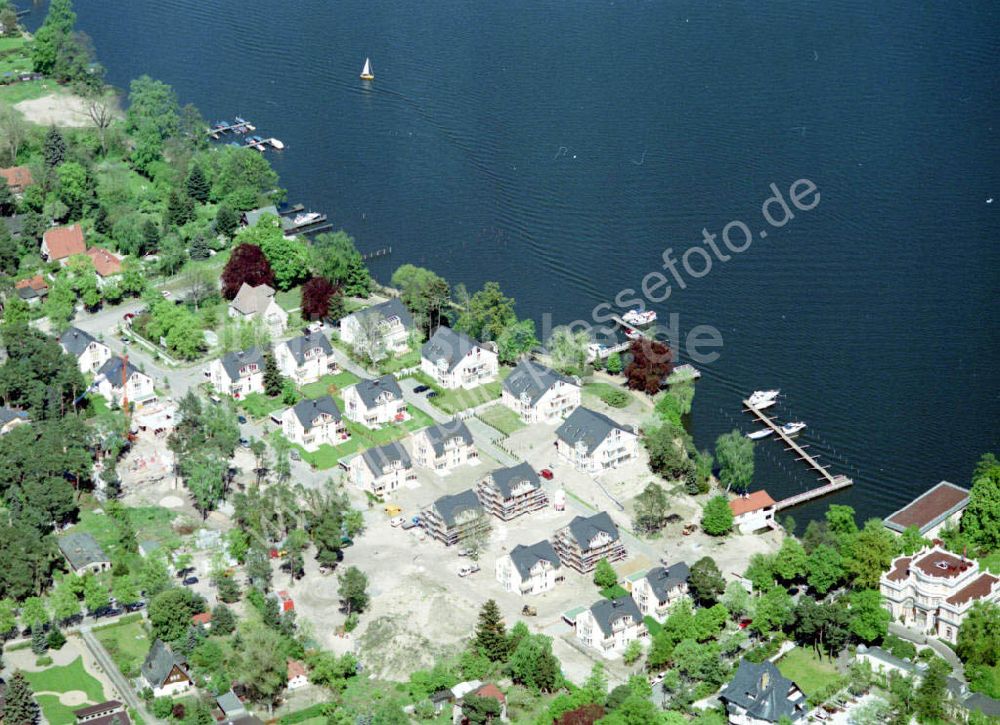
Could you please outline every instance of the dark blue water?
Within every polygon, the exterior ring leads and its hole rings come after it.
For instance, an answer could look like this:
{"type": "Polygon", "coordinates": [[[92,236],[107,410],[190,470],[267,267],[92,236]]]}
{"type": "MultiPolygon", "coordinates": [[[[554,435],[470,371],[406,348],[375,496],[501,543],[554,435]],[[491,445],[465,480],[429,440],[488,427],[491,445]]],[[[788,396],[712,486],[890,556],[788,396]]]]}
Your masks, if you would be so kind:
{"type": "MultiPolygon", "coordinates": [[[[383,281],[404,261],[424,265],[472,289],[493,278],[517,299],[520,314],[567,323],[658,269],[663,248],[682,251],[735,218],[758,230],[768,186],[808,178],[819,187],[822,202],[656,307],[662,316],[678,311],[682,333],[699,324],[714,325],[725,344],[698,387],[692,426],[701,446],[735,425],[750,427],[740,412],[740,395],[758,387],[779,387],[786,396],[779,413],[811,425],[804,438],[835,470],[855,477],[854,488],[793,512],[800,520],[816,515],[831,501],[853,505],[865,515],[884,515],[942,478],[965,483],[977,457],[1000,441],[997,386],[1000,205],[996,6],[986,2],[667,3],[514,0],[503,3],[296,0],[292,2],[164,0],[157,2],[77,2],[81,28],[91,35],[112,82],[122,86],[142,72],[164,80],[209,118],[243,115],[289,146],[271,157],[292,199],[325,211],[367,250],[392,245],[393,254],[372,267],[383,281]],[[356,77],[367,54],[378,78],[369,88],[356,77]]],[[[757,483],[777,498],[809,487],[815,479],[775,442],[758,445],[757,483]]]]}

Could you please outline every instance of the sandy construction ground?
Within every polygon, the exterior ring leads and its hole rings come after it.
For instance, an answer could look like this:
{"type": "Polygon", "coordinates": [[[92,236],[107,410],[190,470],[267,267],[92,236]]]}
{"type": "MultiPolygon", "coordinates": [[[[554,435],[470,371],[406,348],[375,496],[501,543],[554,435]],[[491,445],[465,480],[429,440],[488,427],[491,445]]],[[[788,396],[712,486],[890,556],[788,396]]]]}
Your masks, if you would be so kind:
{"type": "Polygon", "coordinates": [[[13,106],[21,112],[29,122],[46,126],[53,125],[67,127],[84,127],[93,125],[86,111],[85,101],[78,96],[67,94],[58,94],[54,93],[37,99],[23,101],[13,106]]]}

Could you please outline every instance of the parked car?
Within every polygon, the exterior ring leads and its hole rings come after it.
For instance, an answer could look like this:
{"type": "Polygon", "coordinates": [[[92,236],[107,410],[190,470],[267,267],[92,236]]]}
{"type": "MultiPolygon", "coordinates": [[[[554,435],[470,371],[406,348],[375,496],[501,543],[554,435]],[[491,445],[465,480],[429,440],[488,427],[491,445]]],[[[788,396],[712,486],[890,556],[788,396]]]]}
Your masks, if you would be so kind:
{"type": "Polygon", "coordinates": [[[552,470],[547,468],[543,468],[539,473],[541,477],[547,480],[551,480],[554,478],[554,474],[552,470]]]}
{"type": "Polygon", "coordinates": [[[195,567],[186,567],[177,571],[177,578],[183,579],[189,574],[195,571],[195,567]]]}
{"type": "Polygon", "coordinates": [[[467,547],[463,547],[457,550],[457,552],[460,557],[465,557],[470,555],[471,554],[471,550],[467,547]]]}
{"type": "Polygon", "coordinates": [[[427,392],[426,397],[429,398],[437,397],[438,396],[438,392],[434,390],[431,390],[427,392]]]}
{"type": "Polygon", "coordinates": [[[457,574],[461,577],[465,577],[480,571],[480,567],[476,564],[470,565],[462,565],[459,569],[457,574]]]}
{"type": "Polygon", "coordinates": [[[128,612],[134,612],[140,610],[145,607],[145,602],[141,601],[125,605],[125,610],[128,612]]]}
{"type": "Polygon", "coordinates": [[[524,605],[521,612],[522,616],[537,616],[537,609],[533,606],[528,605],[524,605]]]}
{"type": "Polygon", "coordinates": [[[249,448],[250,446],[250,442],[249,440],[245,438],[241,438],[239,441],[240,446],[244,448],[249,448]]]}
{"type": "Polygon", "coordinates": [[[301,456],[297,448],[291,448],[289,454],[290,458],[295,461],[301,461],[301,456]]]}
{"type": "Polygon", "coordinates": [[[123,316],[123,320],[127,322],[129,322],[136,317],[135,313],[128,312],[130,313],[125,313],[123,316]]]}
{"type": "Polygon", "coordinates": [[[182,583],[185,586],[191,586],[198,583],[199,581],[198,577],[195,576],[191,576],[184,579],[182,583]]]}
{"type": "Polygon", "coordinates": [[[161,294],[164,299],[170,299],[172,295],[170,291],[166,290],[161,290],[161,294]]]}
{"type": "Polygon", "coordinates": [[[664,680],[666,675],[666,671],[661,671],[655,675],[651,676],[648,683],[652,686],[658,684],[664,680]]]}
{"type": "Polygon", "coordinates": [[[241,424],[245,424],[247,423],[247,419],[246,417],[242,415],[238,415],[238,422],[241,424]]]}
{"type": "Polygon", "coordinates": [[[414,387],[414,393],[424,393],[430,390],[430,386],[423,384],[414,387]]]}
{"type": "Polygon", "coordinates": [[[404,516],[399,515],[390,519],[389,522],[392,527],[399,527],[403,525],[406,520],[404,516]]]}

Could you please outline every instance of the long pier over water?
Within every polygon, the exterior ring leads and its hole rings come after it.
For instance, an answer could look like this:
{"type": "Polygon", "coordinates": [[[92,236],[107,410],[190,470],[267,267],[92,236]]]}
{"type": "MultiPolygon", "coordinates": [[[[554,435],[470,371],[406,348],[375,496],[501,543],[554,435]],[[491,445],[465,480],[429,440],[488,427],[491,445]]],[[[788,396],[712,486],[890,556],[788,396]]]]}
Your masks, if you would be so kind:
{"type": "Polygon", "coordinates": [[[830,472],[827,467],[823,466],[790,436],[783,431],[781,427],[759,409],[752,405],[748,399],[742,402],[747,410],[754,415],[777,435],[786,445],[788,450],[795,452],[798,456],[797,460],[802,460],[827,482],[823,485],[778,501],[775,505],[775,510],[781,510],[825,495],[853,485],[853,480],[843,475],[835,475],[830,472]]]}

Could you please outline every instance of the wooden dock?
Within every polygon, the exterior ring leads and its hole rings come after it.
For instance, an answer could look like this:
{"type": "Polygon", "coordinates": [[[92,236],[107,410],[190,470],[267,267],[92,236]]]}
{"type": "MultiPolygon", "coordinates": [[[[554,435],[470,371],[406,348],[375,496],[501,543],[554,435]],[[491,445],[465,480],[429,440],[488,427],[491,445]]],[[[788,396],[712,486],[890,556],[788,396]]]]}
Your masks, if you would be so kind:
{"type": "Polygon", "coordinates": [[[797,456],[796,460],[802,460],[817,473],[825,483],[820,486],[782,500],[776,503],[775,510],[781,510],[826,495],[830,493],[853,485],[853,480],[843,475],[834,475],[826,467],[821,464],[790,436],[785,433],[771,418],[755,407],[747,399],[742,402],[746,409],[754,415],[777,435],[786,445],[786,449],[794,452],[797,456]]]}
{"type": "Polygon", "coordinates": [[[392,252],[392,247],[390,246],[362,254],[362,260],[365,261],[376,258],[390,255],[392,252]]]}

